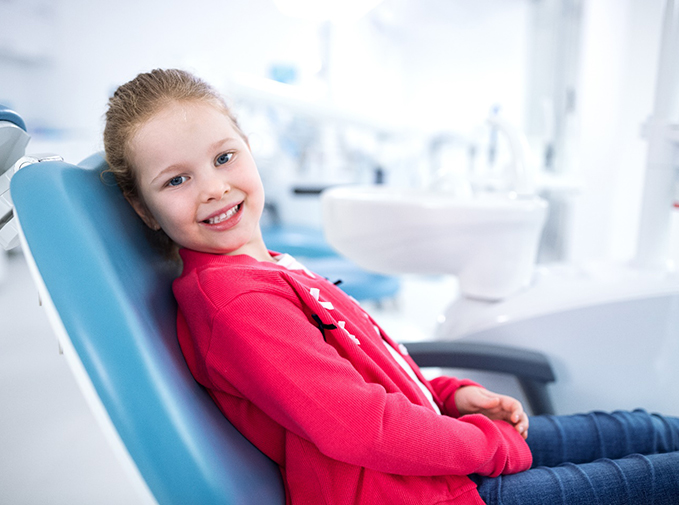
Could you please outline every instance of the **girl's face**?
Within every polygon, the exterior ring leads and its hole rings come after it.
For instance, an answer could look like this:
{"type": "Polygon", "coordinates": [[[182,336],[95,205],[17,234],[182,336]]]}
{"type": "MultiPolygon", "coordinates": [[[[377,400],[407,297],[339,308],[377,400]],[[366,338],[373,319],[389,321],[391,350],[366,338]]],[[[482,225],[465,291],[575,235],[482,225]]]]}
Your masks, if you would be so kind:
{"type": "Polygon", "coordinates": [[[202,252],[222,254],[247,254],[261,260],[270,260],[269,255],[262,239],[259,222],[264,205],[264,191],[256,166],[247,143],[235,129],[230,119],[221,111],[209,103],[193,101],[189,102],[171,102],[140,127],[130,141],[129,150],[139,189],[140,200],[130,202],[150,228],[162,228],[172,240],[180,246],[202,252]]]}

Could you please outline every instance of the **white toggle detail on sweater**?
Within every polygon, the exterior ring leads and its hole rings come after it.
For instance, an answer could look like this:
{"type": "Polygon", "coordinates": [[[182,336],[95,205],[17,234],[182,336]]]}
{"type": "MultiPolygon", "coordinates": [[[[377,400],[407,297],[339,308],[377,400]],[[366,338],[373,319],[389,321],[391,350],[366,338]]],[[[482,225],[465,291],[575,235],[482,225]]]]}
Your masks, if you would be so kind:
{"type": "Polygon", "coordinates": [[[315,300],[319,301],[320,305],[326,309],[329,310],[333,310],[334,308],[331,302],[324,302],[319,300],[320,294],[320,290],[317,288],[312,288],[310,289],[310,293],[314,298],[315,300]]]}
{"type": "Polygon", "coordinates": [[[360,345],[360,342],[357,337],[356,337],[352,334],[345,328],[346,322],[344,321],[338,321],[338,324],[340,328],[344,330],[351,339],[358,345],[360,345]]]}

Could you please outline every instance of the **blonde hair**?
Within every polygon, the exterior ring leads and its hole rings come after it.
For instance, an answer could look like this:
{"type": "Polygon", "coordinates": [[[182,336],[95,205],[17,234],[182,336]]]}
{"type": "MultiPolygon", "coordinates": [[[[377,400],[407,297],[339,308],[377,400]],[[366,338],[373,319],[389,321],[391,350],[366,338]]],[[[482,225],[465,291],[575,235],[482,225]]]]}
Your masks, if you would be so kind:
{"type": "MultiPolygon", "coordinates": [[[[237,121],[224,99],[212,86],[187,71],[176,69],[156,69],[146,73],[142,73],[118,88],[108,102],[108,109],[105,116],[104,141],[105,155],[109,168],[105,171],[113,175],[117,184],[126,198],[145,206],[137,185],[137,181],[129,153],[129,143],[141,126],[171,102],[198,101],[209,103],[224,113],[231,121],[237,133],[247,140],[239,126],[237,121]]],[[[172,256],[176,251],[177,247],[162,229],[152,233],[152,240],[165,252],[172,256]]]]}

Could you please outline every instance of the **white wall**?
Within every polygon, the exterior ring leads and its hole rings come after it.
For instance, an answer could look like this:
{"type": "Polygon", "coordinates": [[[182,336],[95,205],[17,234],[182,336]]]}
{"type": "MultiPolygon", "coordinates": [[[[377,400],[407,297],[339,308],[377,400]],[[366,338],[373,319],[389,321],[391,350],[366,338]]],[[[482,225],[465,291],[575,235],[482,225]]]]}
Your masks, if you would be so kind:
{"type": "Polygon", "coordinates": [[[473,2],[462,1],[439,3],[436,10],[429,9],[426,2],[410,2],[404,15],[418,20],[403,36],[402,48],[405,62],[404,70],[406,98],[413,121],[429,128],[451,129],[467,134],[486,119],[492,106],[499,105],[506,118],[520,126],[524,121],[524,108],[526,70],[529,2],[513,0],[478,0],[473,2]]]}
{"type": "Polygon", "coordinates": [[[629,260],[635,251],[646,150],[646,144],[640,134],[642,123],[651,115],[664,0],[591,0],[585,3],[583,54],[580,88],[580,129],[577,159],[573,169],[582,182],[582,192],[575,200],[570,253],[574,260],[602,259],[629,260]]]}

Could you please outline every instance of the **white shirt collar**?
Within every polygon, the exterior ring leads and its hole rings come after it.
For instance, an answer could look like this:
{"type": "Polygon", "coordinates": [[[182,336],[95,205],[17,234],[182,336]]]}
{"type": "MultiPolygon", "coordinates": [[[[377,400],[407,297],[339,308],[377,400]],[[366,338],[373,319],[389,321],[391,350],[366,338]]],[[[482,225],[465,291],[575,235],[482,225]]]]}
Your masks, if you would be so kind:
{"type": "Polygon", "coordinates": [[[315,278],[314,274],[292,256],[286,253],[274,256],[274,258],[280,266],[282,266],[290,270],[302,270],[305,274],[311,278],[315,278]]]}

